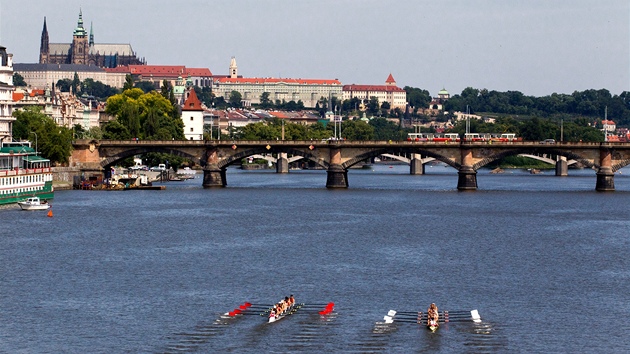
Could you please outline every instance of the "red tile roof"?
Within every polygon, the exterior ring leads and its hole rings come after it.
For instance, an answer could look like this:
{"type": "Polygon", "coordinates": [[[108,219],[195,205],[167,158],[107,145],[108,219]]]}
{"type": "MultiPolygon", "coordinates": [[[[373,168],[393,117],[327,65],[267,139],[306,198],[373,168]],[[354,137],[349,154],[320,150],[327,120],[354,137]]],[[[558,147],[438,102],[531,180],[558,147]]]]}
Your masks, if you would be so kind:
{"type": "Polygon", "coordinates": [[[254,84],[277,83],[301,84],[304,85],[341,85],[340,81],[336,79],[303,79],[281,78],[234,78],[226,77],[224,78],[217,78],[214,82],[223,83],[235,83],[233,84],[242,83],[254,84]]]}
{"type": "Polygon", "coordinates": [[[366,91],[379,92],[383,91],[388,92],[404,92],[404,90],[396,86],[380,85],[357,85],[354,84],[350,85],[343,85],[343,91],[366,91]]]}
{"type": "Polygon", "coordinates": [[[186,72],[189,76],[200,77],[210,77],[212,76],[212,72],[207,68],[185,68],[186,72]]]}
{"type": "Polygon", "coordinates": [[[12,99],[15,102],[17,102],[23,99],[24,98],[24,94],[23,93],[13,92],[12,99]]]}
{"type": "Polygon", "coordinates": [[[152,65],[130,65],[128,66],[119,66],[115,68],[105,68],[105,71],[111,73],[124,73],[134,75],[151,76],[151,75],[163,77],[176,77],[180,76],[185,77],[191,76],[202,77],[211,77],[212,75],[211,71],[207,68],[187,68],[184,66],[152,65]]]}
{"type": "Polygon", "coordinates": [[[395,83],[395,81],[391,73],[390,73],[386,81],[386,83],[395,83]]]}
{"type": "Polygon", "coordinates": [[[194,89],[191,89],[188,97],[184,103],[182,107],[183,112],[184,111],[203,111],[203,109],[194,89]]]}

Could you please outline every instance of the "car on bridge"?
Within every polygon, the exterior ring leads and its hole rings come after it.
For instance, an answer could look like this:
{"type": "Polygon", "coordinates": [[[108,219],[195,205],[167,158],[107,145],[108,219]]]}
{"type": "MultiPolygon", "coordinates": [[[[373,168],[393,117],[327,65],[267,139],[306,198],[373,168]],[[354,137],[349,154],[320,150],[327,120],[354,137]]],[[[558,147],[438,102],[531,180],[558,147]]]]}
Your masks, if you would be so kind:
{"type": "Polygon", "coordinates": [[[544,139],[546,140],[540,141],[540,144],[554,144],[556,143],[555,139],[544,139]]]}

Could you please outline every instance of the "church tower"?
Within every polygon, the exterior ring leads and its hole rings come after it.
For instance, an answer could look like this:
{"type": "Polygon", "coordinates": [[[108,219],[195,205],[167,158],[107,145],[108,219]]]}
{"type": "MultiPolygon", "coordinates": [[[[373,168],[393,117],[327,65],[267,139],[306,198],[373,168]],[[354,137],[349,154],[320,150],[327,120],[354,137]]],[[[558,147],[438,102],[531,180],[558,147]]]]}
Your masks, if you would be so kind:
{"type": "Polygon", "coordinates": [[[385,82],[386,86],[396,86],[396,82],[391,73],[390,73],[388,77],[385,82]]]}
{"type": "Polygon", "coordinates": [[[90,26],[89,43],[89,47],[93,47],[94,45],[93,25],[91,21],[90,26]]]}
{"type": "Polygon", "coordinates": [[[236,78],[238,77],[237,70],[237,66],[236,62],[235,57],[232,57],[230,62],[229,71],[230,78],[236,78]]]}
{"type": "Polygon", "coordinates": [[[40,50],[39,63],[48,63],[49,61],[49,38],[48,34],[46,21],[46,17],[44,17],[44,21],[42,33],[41,37],[40,50]]]}
{"type": "Polygon", "coordinates": [[[87,33],[83,26],[82,11],[80,10],[77,26],[74,31],[72,44],[71,48],[72,56],[70,62],[73,64],[88,64],[88,56],[89,52],[88,39],[87,33]]]}

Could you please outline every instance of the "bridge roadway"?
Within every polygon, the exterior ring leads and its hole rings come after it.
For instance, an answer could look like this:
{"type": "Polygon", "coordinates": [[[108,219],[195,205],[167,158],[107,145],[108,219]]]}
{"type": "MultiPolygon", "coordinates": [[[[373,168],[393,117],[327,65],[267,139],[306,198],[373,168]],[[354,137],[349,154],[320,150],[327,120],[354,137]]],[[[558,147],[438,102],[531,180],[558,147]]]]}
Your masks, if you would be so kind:
{"type": "Polygon", "coordinates": [[[147,141],[77,140],[72,143],[74,148],[69,164],[85,171],[108,171],[109,167],[126,158],[151,152],[168,153],[189,159],[203,167],[204,174],[203,183],[204,188],[227,186],[226,168],[230,165],[250,156],[262,154],[272,154],[277,156],[277,172],[288,172],[289,156],[299,156],[312,162],[327,170],[326,188],[348,188],[348,169],[358,163],[385,154],[406,154],[412,156],[410,163],[411,174],[423,174],[425,162],[433,159],[441,161],[458,170],[459,175],[457,189],[462,190],[477,190],[477,170],[492,162],[511,155],[528,154],[543,154],[557,156],[556,175],[567,176],[567,160],[574,160],[596,171],[596,191],[614,191],[614,172],[630,163],[630,143],[599,143],[565,142],[553,144],[542,144],[538,142],[426,142],[404,141],[294,141],[279,140],[259,141],[216,140],[208,141],[147,141]]]}

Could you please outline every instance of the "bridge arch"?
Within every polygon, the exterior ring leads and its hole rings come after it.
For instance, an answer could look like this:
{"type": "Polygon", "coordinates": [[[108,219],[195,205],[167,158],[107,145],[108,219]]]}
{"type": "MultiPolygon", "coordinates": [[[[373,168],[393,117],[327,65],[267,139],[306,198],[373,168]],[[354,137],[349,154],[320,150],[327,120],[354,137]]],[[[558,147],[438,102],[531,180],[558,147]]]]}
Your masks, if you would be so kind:
{"type": "Polygon", "coordinates": [[[342,164],[343,169],[347,169],[358,163],[367,159],[370,159],[382,155],[400,153],[420,154],[422,156],[427,156],[435,160],[441,161],[450,166],[458,170],[460,169],[461,165],[457,162],[449,158],[431,151],[421,149],[417,148],[382,148],[380,149],[374,149],[358,155],[353,158],[348,160],[342,164]]]}
{"type": "Polygon", "coordinates": [[[141,155],[149,153],[164,153],[173,155],[181,157],[192,161],[196,164],[201,166],[205,166],[205,161],[197,157],[179,149],[175,148],[156,146],[139,146],[138,148],[132,149],[126,149],[112,156],[107,157],[100,162],[100,166],[103,168],[107,168],[126,158],[137,155],[141,155]]]}
{"type": "MultiPolygon", "coordinates": [[[[509,156],[520,155],[527,155],[539,153],[538,149],[526,148],[518,148],[511,150],[505,150],[493,155],[487,157],[479,161],[472,166],[475,171],[485,166],[490,163],[504,158],[509,156]]],[[[566,157],[567,159],[574,160],[589,168],[598,169],[600,166],[581,156],[571,152],[553,149],[545,149],[544,153],[547,154],[562,156],[566,157]]]]}
{"type": "MultiPolygon", "coordinates": [[[[329,167],[329,163],[318,158],[318,157],[303,150],[290,147],[275,146],[269,149],[265,147],[258,147],[250,148],[239,151],[225,159],[221,160],[218,164],[218,168],[224,169],[240,160],[251,156],[272,153],[286,153],[291,155],[295,155],[313,162],[318,165],[326,169],[329,167]]],[[[295,158],[290,159],[293,161],[299,160],[295,158]]]]}

